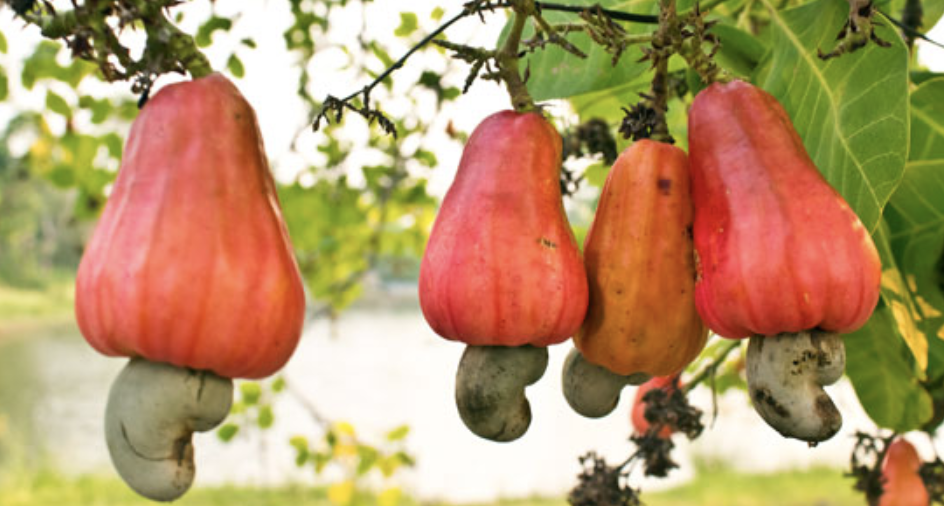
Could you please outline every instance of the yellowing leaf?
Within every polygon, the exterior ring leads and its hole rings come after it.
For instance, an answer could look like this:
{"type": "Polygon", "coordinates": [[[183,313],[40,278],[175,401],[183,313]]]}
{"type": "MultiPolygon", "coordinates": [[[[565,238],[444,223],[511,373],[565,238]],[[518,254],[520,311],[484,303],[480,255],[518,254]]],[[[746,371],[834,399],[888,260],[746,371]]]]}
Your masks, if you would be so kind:
{"type": "Polygon", "coordinates": [[[353,436],[355,435],[355,431],[354,427],[350,423],[341,421],[342,422],[335,422],[333,427],[334,431],[341,435],[353,436]]]}
{"type": "Polygon", "coordinates": [[[340,442],[333,447],[333,455],[336,457],[348,457],[352,456],[357,455],[357,449],[356,445],[351,444],[343,442],[340,442]]]}
{"type": "Polygon", "coordinates": [[[402,492],[400,488],[396,487],[392,487],[384,490],[378,495],[377,500],[379,506],[397,506],[399,503],[402,496],[402,492]]]}
{"type": "Polygon", "coordinates": [[[354,481],[347,480],[342,482],[336,483],[329,486],[327,492],[328,499],[332,504],[341,505],[346,505],[351,503],[353,499],[355,487],[354,481]]]}

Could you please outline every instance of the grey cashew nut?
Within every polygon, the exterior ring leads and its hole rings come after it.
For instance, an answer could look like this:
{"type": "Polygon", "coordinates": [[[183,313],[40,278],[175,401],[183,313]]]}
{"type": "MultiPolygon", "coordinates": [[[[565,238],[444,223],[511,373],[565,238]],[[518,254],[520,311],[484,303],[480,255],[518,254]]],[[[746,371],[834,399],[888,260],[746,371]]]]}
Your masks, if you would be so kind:
{"type": "Polygon", "coordinates": [[[565,360],[562,373],[563,392],[566,400],[573,410],[584,417],[593,418],[600,418],[612,412],[618,404],[622,390],[629,385],[640,385],[652,377],[645,373],[638,373],[626,376],[616,374],[601,366],[588,362],[577,349],[573,348],[565,360]]]}
{"type": "Polygon", "coordinates": [[[460,416],[466,426],[475,434],[483,438],[499,442],[508,442],[521,437],[527,430],[531,421],[530,405],[525,395],[525,388],[539,380],[547,369],[548,353],[545,347],[525,346],[517,347],[487,346],[468,346],[462,356],[457,370],[455,397],[460,416]]]}
{"type": "Polygon", "coordinates": [[[193,458],[192,433],[207,431],[218,425],[228,414],[232,403],[233,391],[232,381],[206,371],[197,371],[140,359],[132,359],[117,377],[111,388],[106,409],[105,428],[107,445],[114,465],[125,482],[138,493],[152,500],[171,501],[179,497],[189,489],[195,474],[193,458]]]}
{"type": "Polygon", "coordinates": [[[785,437],[795,438],[814,444],[829,439],[838,432],[842,424],[842,416],[823,387],[834,383],[842,377],[845,365],[845,351],[842,339],[838,334],[813,330],[792,334],[782,334],[775,336],[755,336],[750,339],[747,355],[747,378],[750,395],[755,409],[767,423],[785,437]]]}

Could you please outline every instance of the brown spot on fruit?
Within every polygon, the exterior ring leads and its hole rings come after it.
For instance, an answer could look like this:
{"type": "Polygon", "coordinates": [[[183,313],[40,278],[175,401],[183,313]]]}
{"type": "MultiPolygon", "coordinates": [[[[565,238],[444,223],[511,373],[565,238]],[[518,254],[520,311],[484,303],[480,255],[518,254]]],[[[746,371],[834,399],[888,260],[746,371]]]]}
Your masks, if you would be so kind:
{"type": "Polygon", "coordinates": [[[658,187],[660,191],[663,195],[670,195],[671,193],[672,181],[669,179],[659,178],[657,182],[658,187]]]}

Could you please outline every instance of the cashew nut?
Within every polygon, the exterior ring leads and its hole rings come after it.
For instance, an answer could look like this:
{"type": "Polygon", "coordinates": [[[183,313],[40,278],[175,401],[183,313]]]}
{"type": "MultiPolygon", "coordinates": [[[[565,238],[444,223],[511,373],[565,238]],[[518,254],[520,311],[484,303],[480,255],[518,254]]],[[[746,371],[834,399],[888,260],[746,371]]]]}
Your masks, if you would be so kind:
{"type": "Polygon", "coordinates": [[[138,493],[152,500],[171,501],[179,497],[189,489],[195,474],[191,436],[194,431],[207,431],[218,425],[229,413],[233,395],[232,381],[207,371],[197,371],[140,359],[132,359],[117,377],[110,390],[105,417],[106,442],[114,465],[125,482],[138,493]]]}
{"type": "Polygon", "coordinates": [[[529,346],[513,347],[491,346],[470,346],[466,349],[460,361],[456,379],[456,403],[462,420],[471,431],[480,437],[498,442],[508,442],[521,437],[527,430],[531,421],[530,405],[525,395],[525,388],[539,380],[543,375],[548,363],[548,354],[546,348],[529,346]]]}
{"type": "Polygon", "coordinates": [[[626,376],[616,374],[605,368],[587,361],[577,348],[572,348],[565,361],[562,373],[563,392],[568,403],[574,411],[585,417],[592,418],[600,418],[612,412],[618,404],[623,388],[629,385],[641,385],[652,377],[645,373],[637,373],[626,376]]]}
{"type": "Polygon", "coordinates": [[[813,444],[829,439],[837,433],[842,424],[841,414],[823,388],[838,381],[843,373],[845,365],[845,352],[842,338],[837,334],[813,330],[793,334],[787,333],[774,336],[751,336],[747,354],[747,378],[750,395],[755,409],[767,423],[783,436],[803,440],[813,444]]]}

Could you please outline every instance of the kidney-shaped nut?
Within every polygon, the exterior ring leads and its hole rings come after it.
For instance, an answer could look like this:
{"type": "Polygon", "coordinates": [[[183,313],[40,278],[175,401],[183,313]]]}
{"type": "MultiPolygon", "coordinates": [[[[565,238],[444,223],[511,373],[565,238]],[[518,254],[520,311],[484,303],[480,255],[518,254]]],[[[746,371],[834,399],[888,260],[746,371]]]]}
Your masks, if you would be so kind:
{"type": "Polygon", "coordinates": [[[562,385],[565,398],[573,410],[584,417],[593,418],[600,418],[612,412],[618,404],[623,388],[630,385],[640,385],[646,382],[651,376],[645,373],[638,373],[625,376],[614,373],[604,367],[588,362],[577,348],[573,348],[565,360],[562,373],[562,385]]]}
{"type": "Polygon", "coordinates": [[[530,405],[525,395],[525,388],[539,380],[543,375],[548,363],[548,354],[546,348],[527,345],[519,347],[487,346],[468,346],[461,358],[456,377],[456,403],[462,420],[471,431],[480,437],[498,442],[508,442],[521,437],[527,430],[531,421],[530,405]]]}
{"type": "Polygon", "coordinates": [[[750,339],[747,355],[747,378],[750,395],[755,409],[767,423],[785,437],[796,438],[813,444],[829,439],[837,433],[842,424],[842,416],[823,387],[835,383],[842,376],[845,365],[845,353],[843,341],[839,334],[812,330],[794,334],[786,333],[773,336],[755,336],[750,339]]]}
{"type": "Polygon", "coordinates": [[[156,501],[171,501],[179,497],[189,489],[195,474],[193,458],[192,433],[207,431],[217,426],[228,414],[232,403],[233,391],[232,381],[207,371],[198,371],[140,359],[132,359],[117,377],[111,388],[106,409],[105,426],[107,444],[113,463],[120,475],[129,486],[143,496],[156,501]]]}

